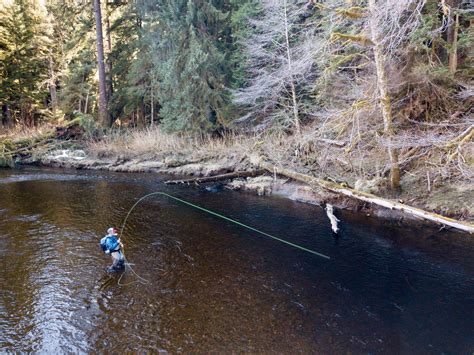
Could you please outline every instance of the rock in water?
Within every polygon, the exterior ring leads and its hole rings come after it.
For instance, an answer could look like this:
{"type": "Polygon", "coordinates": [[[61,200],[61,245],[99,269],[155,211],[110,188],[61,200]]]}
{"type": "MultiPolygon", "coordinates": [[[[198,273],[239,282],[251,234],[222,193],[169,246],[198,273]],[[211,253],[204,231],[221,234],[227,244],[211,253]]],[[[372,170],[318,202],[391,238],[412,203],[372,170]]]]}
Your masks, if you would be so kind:
{"type": "Polygon", "coordinates": [[[222,191],[223,187],[223,184],[221,183],[218,183],[208,186],[205,187],[205,190],[209,192],[213,192],[213,193],[222,191]]]}

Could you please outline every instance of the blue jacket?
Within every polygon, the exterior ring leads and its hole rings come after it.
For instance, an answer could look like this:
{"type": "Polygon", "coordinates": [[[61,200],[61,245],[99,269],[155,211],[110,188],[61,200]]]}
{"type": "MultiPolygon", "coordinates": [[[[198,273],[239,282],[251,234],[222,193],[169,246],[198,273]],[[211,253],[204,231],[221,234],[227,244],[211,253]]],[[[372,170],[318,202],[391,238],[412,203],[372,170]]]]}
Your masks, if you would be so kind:
{"type": "Polygon", "coordinates": [[[100,240],[100,245],[103,251],[108,254],[114,252],[120,251],[120,247],[119,240],[117,236],[110,236],[108,235],[106,236],[100,240]]]}

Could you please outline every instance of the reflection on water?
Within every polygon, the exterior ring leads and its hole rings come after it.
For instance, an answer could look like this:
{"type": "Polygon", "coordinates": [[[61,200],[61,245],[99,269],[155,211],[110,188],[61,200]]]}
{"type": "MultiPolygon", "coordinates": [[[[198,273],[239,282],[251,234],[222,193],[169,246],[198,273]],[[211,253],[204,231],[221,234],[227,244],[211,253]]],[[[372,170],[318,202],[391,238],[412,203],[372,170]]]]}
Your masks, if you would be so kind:
{"type": "Polygon", "coordinates": [[[474,350],[474,307],[474,278],[473,243],[468,236],[428,229],[400,228],[352,214],[343,213],[341,237],[334,240],[322,209],[275,198],[263,198],[225,191],[213,193],[200,188],[166,187],[152,175],[133,175],[45,170],[0,171],[0,350],[30,352],[152,351],[189,352],[308,352],[469,353],[474,350]],[[119,226],[126,213],[136,199],[154,190],[161,190],[189,200],[263,230],[331,256],[329,261],[283,245],[161,197],[146,200],[130,217],[125,234],[126,253],[138,274],[149,280],[150,284],[140,285],[129,271],[119,281],[120,275],[109,276],[104,271],[109,261],[100,251],[98,241],[109,225],[119,226]]]}

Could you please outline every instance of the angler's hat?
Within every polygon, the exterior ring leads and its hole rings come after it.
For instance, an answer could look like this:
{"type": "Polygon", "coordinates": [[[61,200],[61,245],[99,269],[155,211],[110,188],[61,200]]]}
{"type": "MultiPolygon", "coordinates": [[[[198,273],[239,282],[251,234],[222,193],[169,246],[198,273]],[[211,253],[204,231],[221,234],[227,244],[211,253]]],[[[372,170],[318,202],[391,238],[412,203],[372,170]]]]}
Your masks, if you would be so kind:
{"type": "Polygon", "coordinates": [[[112,227],[111,227],[107,229],[107,234],[112,235],[116,235],[118,231],[116,228],[112,227]]]}

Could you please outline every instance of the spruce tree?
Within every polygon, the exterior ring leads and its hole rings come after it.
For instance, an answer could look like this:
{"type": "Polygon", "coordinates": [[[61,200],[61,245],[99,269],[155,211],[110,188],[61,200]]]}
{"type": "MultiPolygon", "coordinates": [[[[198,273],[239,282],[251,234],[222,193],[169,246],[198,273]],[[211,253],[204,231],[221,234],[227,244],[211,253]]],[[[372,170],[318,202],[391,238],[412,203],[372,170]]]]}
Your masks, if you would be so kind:
{"type": "Polygon", "coordinates": [[[158,81],[159,89],[157,93],[161,107],[160,114],[164,127],[169,130],[177,131],[188,130],[213,130],[225,121],[225,110],[229,102],[227,86],[230,80],[230,72],[227,55],[228,44],[226,40],[229,26],[228,5],[227,1],[197,0],[164,0],[159,4],[143,4],[147,12],[146,25],[146,36],[152,38],[150,49],[153,53],[153,71],[158,81]]]}
{"type": "Polygon", "coordinates": [[[95,79],[95,72],[97,65],[95,59],[95,53],[96,37],[94,27],[94,14],[89,3],[81,4],[70,4],[63,2],[54,7],[54,13],[55,17],[67,16],[68,20],[67,22],[62,21],[61,26],[63,38],[62,59],[60,81],[59,99],[60,107],[68,117],[72,117],[76,114],[93,114],[96,102],[97,83],[95,79]]]}
{"type": "Polygon", "coordinates": [[[148,63],[150,59],[150,55],[143,49],[146,45],[141,39],[142,28],[140,15],[137,9],[136,3],[132,2],[126,5],[122,4],[115,5],[110,11],[112,19],[109,30],[113,45],[109,54],[109,62],[113,63],[111,73],[111,78],[113,82],[114,91],[109,103],[109,108],[114,117],[136,117],[138,112],[138,116],[145,118],[146,115],[144,103],[147,97],[147,88],[150,75],[148,71],[149,67],[148,63]]]}
{"type": "Polygon", "coordinates": [[[243,44],[245,40],[255,34],[256,30],[255,26],[250,25],[250,19],[255,18],[261,14],[262,10],[261,1],[255,0],[230,0],[231,6],[231,38],[232,50],[230,55],[230,59],[232,74],[232,78],[231,87],[234,89],[239,89],[249,84],[249,78],[246,72],[246,65],[249,57],[245,50],[245,46],[243,44]]]}
{"type": "Polygon", "coordinates": [[[16,121],[29,125],[35,124],[39,111],[43,106],[48,94],[47,89],[42,83],[48,78],[48,47],[50,43],[46,33],[44,18],[44,13],[35,0],[14,0],[11,5],[4,7],[0,13],[0,47],[1,51],[0,76],[0,104],[2,108],[2,124],[9,125],[16,121]]]}

